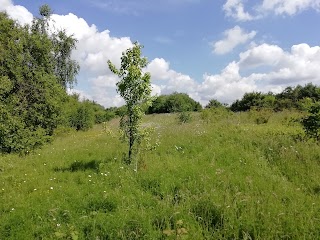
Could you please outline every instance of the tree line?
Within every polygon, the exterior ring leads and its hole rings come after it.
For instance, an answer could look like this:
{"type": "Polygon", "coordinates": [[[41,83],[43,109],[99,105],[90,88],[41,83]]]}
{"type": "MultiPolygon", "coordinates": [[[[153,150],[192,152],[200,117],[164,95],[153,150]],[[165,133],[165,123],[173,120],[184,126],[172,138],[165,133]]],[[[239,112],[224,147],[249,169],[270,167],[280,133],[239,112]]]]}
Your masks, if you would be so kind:
{"type": "Polygon", "coordinates": [[[230,105],[230,110],[235,112],[251,110],[249,109],[254,108],[258,109],[265,108],[273,109],[275,111],[280,111],[286,109],[308,110],[313,104],[320,101],[320,88],[310,82],[304,86],[298,85],[295,87],[290,86],[285,88],[281,93],[276,94],[269,92],[270,93],[255,92],[247,93],[239,100],[237,100],[230,105]]]}

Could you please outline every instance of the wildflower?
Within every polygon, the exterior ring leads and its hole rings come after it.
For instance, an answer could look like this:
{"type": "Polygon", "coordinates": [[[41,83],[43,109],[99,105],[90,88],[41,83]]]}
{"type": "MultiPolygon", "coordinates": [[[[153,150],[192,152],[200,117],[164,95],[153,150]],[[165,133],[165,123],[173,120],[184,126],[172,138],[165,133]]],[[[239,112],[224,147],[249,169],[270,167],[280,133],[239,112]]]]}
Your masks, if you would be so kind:
{"type": "Polygon", "coordinates": [[[16,208],[12,208],[11,211],[14,211],[15,209],[16,208]]]}
{"type": "Polygon", "coordinates": [[[34,191],[38,190],[36,189],[35,187],[34,191]]]}
{"type": "Polygon", "coordinates": [[[57,226],[58,227],[60,227],[62,225],[58,223],[57,226]]]}
{"type": "Polygon", "coordinates": [[[53,190],[53,187],[50,187],[51,190],[53,190]]]}
{"type": "Polygon", "coordinates": [[[91,175],[88,175],[89,178],[91,178],[91,175]]]}

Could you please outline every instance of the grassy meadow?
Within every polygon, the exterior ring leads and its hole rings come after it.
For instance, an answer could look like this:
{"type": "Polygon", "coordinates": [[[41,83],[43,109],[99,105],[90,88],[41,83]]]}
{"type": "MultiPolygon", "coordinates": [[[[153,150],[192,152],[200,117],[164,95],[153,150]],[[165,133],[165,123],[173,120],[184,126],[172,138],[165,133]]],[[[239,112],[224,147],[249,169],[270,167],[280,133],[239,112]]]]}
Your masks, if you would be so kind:
{"type": "Polygon", "coordinates": [[[320,239],[320,145],[310,140],[303,140],[303,129],[294,119],[299,118],[300,113],[292,112],[271,113],[265,112],[231,113],[223,110],[193,114],[191,122],[180,124],[175,114],[149,115],[144,117],[143,124],[154,129],[148,142],[143,144],[139,157],[138,166],[124,164],[122,158],[128,147],[119,140],[118,123],[116,119],[108,122],[106,126],[98,125],[86,132],[72,132],[60,134],[53,143],[24,157],[13,155],[0,155],[0,240],[15,239],[203,239],[320,239]]]}

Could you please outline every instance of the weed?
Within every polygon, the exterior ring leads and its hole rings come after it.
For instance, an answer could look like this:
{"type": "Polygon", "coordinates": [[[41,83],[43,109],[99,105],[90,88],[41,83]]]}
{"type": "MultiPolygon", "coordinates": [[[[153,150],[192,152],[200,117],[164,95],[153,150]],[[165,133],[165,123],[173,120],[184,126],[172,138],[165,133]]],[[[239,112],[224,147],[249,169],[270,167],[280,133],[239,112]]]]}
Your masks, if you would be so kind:
{"type": "Polygon", "coordinates": [[[212,232],[216,229],[223,227],[223,215],[220,209],[210,201],[208,200],[201,200],[193,206],[191,210],[194,215],[195,219],[199,222],[203,230],[207,231],[212,232]]]}
{"type": "Polygon", "coordinates": [[[178,119],[179,123],[187,123],[192,121],[192,117],[190,112],[182,112],[178,114],[178,119]]]}

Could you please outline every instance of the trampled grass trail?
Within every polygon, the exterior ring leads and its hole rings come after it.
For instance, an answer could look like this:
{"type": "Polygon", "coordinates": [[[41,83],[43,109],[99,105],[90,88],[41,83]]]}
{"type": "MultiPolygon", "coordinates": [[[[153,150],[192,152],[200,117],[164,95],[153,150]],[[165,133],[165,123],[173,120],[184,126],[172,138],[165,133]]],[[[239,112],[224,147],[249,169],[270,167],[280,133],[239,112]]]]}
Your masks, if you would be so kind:
{"type": "Polygon", "coordinates": [[[260,239],[320,239],[320,151],[319,144],[301,139],[302,128],[292,120],[300,114],[292,112],[272,113],[266,124],[258,124],[256,112],[236,114],[223,111],[213,111],[206,115],[194,114],[192,122],[180,124],[175,114],[153,115],[144,117],[144,126],[152,126],[154,130],[150,137],[151,150],[142,150],[139,156],[138,168],[125,165],[122,160],[127,148],[119,139],[117,120],[109,121],[104,128],[102,124],[87,132],[72,132],[59,137],[51,144],[27,156],[5,155],[0,157],[0,239],[260,239]]]}

